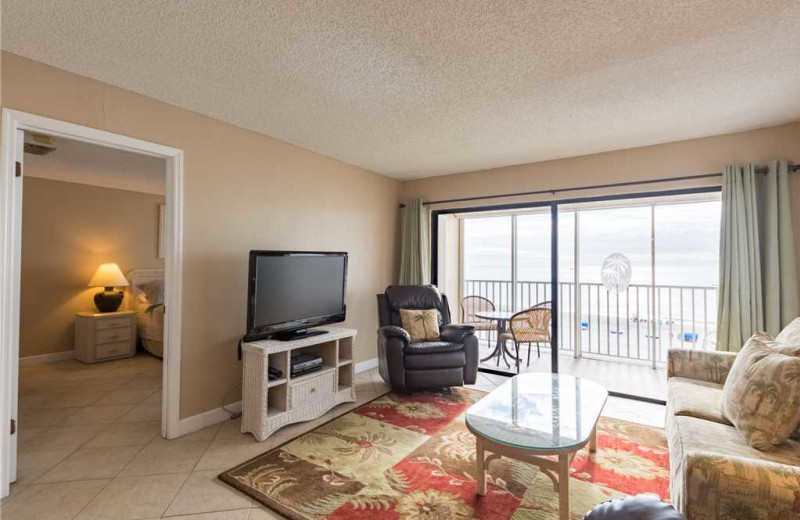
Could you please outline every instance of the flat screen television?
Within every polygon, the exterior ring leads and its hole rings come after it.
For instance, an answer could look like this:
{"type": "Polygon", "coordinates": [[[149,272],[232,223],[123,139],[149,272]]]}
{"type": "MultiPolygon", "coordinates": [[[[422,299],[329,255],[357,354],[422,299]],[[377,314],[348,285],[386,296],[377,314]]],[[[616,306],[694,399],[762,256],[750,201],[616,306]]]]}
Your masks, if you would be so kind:
{"type": "Polygon", "coordinates": [[[254,251],[249,254],[246,341],[270,338],[289,340],[325,332],[309,328],[344,321],[346,316],[346,301],[347,252],[254,251]]]}

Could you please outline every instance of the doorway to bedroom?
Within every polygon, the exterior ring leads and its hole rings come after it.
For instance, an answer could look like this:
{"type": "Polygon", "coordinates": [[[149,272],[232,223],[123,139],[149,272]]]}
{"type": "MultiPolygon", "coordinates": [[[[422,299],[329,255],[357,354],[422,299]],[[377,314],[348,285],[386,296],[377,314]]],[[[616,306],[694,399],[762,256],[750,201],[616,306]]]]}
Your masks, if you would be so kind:
{"type": "Polygon", "coordinates": [[[19,381],[18,416],[18,459],[17,480],[10,491],[34,482],[57,482],[67,479],[99,478],[111,471],[137,475],[137,452],[161,433],[163,364],[164,274],[163,220],[166,184],[164,159],[38,133],[25,132],[20,277],[19,381]],[[120,467],[81,463],[89,458],[106,455],[120,467]]]}
{"type": "Polygon", "coordinates": [[[0,419],[11,422],[11,430],[2,432],[0,495],[13,494],[32,484],[103,478],[119,474],[144,475],[153,463],[148,447],[163,437],[180,437],[179,401],[180,319],[166,321],[166,308],[180,314],[180,284],[182,151],[71,124],[3,109],[4,149],[15,151],[3,164],[3,184],[9,196],[0,202],[6,240],[15,246],[4,251],[7,269],[0,278],[3,300],[13,305],[0,306],[3,322],[9,325],[0,336],[0,347],[11,355],[0,357],[3,380],[0,419]]]}

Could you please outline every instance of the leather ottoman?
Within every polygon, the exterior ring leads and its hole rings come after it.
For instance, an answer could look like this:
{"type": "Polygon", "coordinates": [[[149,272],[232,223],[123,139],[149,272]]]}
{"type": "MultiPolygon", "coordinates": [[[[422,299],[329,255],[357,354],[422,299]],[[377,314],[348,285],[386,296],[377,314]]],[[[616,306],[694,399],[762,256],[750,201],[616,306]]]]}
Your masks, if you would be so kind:
{"type": "Polygon", "coordinates": [[[661,501],[656,495],[641,494],[634,496],[612,500],[599,504],[584,516],[584,520],[686,520],[686,517],[676,510],[670,505],[661,501]]]}

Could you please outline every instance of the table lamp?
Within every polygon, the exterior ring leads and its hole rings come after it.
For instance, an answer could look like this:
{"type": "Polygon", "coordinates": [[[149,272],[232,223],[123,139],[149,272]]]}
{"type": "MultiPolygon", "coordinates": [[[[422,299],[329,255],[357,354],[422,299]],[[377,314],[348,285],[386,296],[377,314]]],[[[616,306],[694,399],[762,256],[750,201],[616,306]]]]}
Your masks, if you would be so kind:
{"type": "Polygon", "coordinates": [[[97,270],[87,286],[92,287],[104,287],[104,290],[94,295],[94,302],[97,308],[101,312],[114,312],[119,308],[123,300],[123,292],[114,290],[115,287],[127,287],[129,283],[116,263],[107,263],[99,266],[97,270]]]}

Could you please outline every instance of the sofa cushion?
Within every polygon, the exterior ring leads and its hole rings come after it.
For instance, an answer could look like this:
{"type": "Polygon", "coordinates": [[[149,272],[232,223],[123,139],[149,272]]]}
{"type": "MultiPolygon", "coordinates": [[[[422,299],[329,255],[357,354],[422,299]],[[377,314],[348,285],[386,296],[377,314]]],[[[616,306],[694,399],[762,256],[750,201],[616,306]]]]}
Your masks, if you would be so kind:
{"type": "Polygon", "coordinates": [[[668,399],[670,414],[694,417],[732,426],[722,413],[721,402],[723,385],[677,377],[673,377],[668,380],[668,399]]]}
{"type": "Polygon", "coordinates": [[[788,324],[778,335],[775,339],[777,342],[792,345],[800,345],[800,316],[788,324]]]}
{"type": "Polygon", "coordinates": [[[750,445],[764,451],[769,451],[789,439],[800,423],[800,357],[788,356],[775,351],[770,345],[773,340],[767,333],[755,333],[738,354],[723,388],[722,401],[723,415],[735,426],[750,445]]]}
{"type": "Polygon", "coordinates": [[[403,326],[402,328],[408,332],[412,342],[427,341],[439,339],[440,332],[439,329],[438,312],[436,309],[416,310],[400,309],[400,314],[403,326]]]}
{"type": "Polygon", "coordinates": [[[424,342],[408,343],[403,352],[408,355],[423,355],[436,353],[460,351],[464,349],[463,344],[459,343],[446,342],[442,341],[428,341],[424,342]]]}
{"type": "Polygon", "coordinates": [[[431,353],[424,355],[409,355],[405,357],[404,364],[406,369],[415,370],[423,370],[447,368],[455,368],[464,367],[466,363],[465,353],[463,349],[458,351],[431,353]]]}

